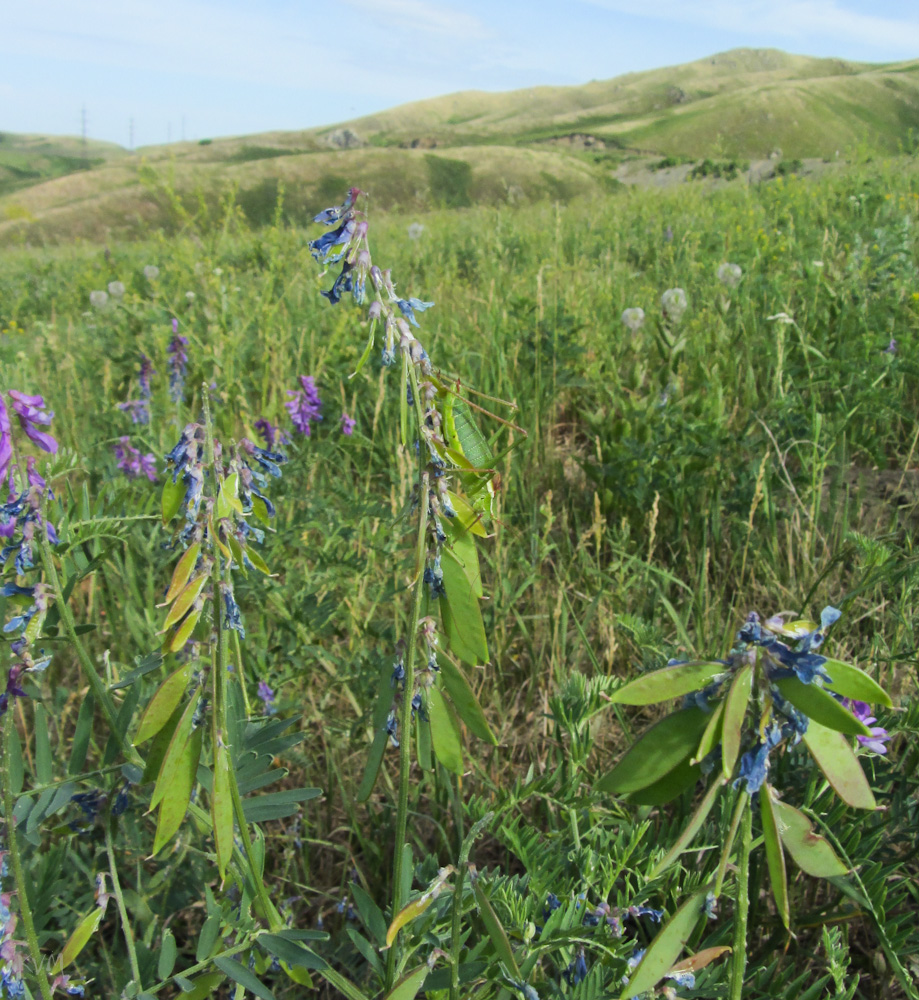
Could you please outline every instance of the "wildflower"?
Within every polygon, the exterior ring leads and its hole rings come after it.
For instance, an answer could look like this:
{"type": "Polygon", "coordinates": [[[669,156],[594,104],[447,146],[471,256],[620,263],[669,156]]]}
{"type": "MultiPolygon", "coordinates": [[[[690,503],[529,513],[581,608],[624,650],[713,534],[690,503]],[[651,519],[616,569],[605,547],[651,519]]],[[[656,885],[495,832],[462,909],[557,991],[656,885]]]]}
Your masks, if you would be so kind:
{"type": "Polygon", "coordinates": [[[885,755],[887,751],[886,743],[890,738],[888,731],[882,727],[877,727],[870,725],[878,720],[871,713],[871,706],[863,701],[844,699],[843,703],[859,721],[869,728],[870,736],[857,736],[858,741],[863,748],[875,754],[885,755]]]}
{"type": "Polygon", "coordinates": [[[190,304],[195,301],[196,296],[194,292],[189,290],[190,291],[186,291],[185,296],[188,303],[190,304]]]}
{"type": "Polygon", "coordinates": [[[146,265],[143,269],[143,274],[146,279],[151,282],[158,278],[160,271],[156,265],[146,265]]]}
{"type": "Polygon", "coordinates": [[[245,639],[245,629],[242,622],[240,610],[236,602],[231,585],[224,582],[221,586],[225,609],[225,615],[223,621],[223,630],[234,630],[238,632],[240,639],[245,639]]]}
{"type": "Polygon", "coordinates": [[[346,219],[337,229],[327,232],[313,240],[309,241],[308,246],[314,258],[318,261],[323,260],[327,263],[331,264],[340,260],[344,253],[330,257],[329,255],[333,248],[347,244],[351,241],[357,224],[351,219],[346,219]]]}
{"type": "Polygon", "coordinates": [[[664,238],[665,242],[669,243],[673,241],[674,235],[673,231],[672,226],[668,224],[664,232],[664,238]]]}
{"type": "Polygon", "coordinates": [[[123,412],[128,413],[133,424],[142,425],[146,425],[150,423],[149,401],[143,398],[136,400],[130,400],[117,404],[117,408],[123,412]]]}
{"type": "Polygon", "coordinates": [[[260,680],[258,684],[257,694],[263,704],[266,714],[275,714],[277,710],[275,692],[264,680],[260,680]]]}
{"type": "Polygon", "coordinates": [[[730,288],[736,288],[742,278],[742,269],[736,263],[725,262],[720,265],[717,270],[717,279],[730,288]]]}
{"type": "Polygon", "coordinates": [[[119,281],[113,281],[108,283],[108,293],[112,298],[119,299],[123,297],[126,290],[124,284],[119,281]]]}
{"type": "Polygon", "coordinates": [[[287,394],[293,398],[285,404],[296,430],[303,435],[309,437],[311,433],[311,422],[322,420],[321,414],[322,402],[312,376],[299,376],[301,390],[288,390],[287,394]]]}
{"type": "Polygon", "coordinates": [[[152,367],[152,363],[148,357],[142,352],[140,356],[140,366],[138,374],[138,382],[142,399],[148,400],[152,397],[151,377],[155,372],[152,367]]]}
{"type": "Polygon", "coordinates": [[[584,950],[585,949],[581,948],[575,961],[571,962],[563,974],[569,985],[575,985],[587,978],[588,970],[584,950]]]}
{"type": "Polygon", "coordinates": [[[167,347],[170,397],[173,402],[182,402],[184,391],[184,384],[187,372],[188,360],[187,348],[189,339],[178,334],[178,320],[173,317],[172,324],[173,335],[167,347]]]}
{"type": "Polygon", "coordinates": [[[342,433],[346,436],[352,436],[353,433],[356,426],[356,420],[345,413],[343,413],[340,419],[342,433]]]}
{"type": "Polygon", "coordinates": [[[123,436],[112,446],[117,460],[117,467],[131,479],[146,476],[149,481],[154,482],[157,478],[155,455],[149,452],[143,456],[137,448],[131,446],[130,436],[123,436]]]}
{"type": "Polygon", "coordinates": [[[329,225],[333,224],[343,218],[353,207],[361,193],[360,189],[356,187],[350,188],[342,205],[326,209],[315,216],[313,220],[315,222],[329,225]]]}
{"type": "Polygon", "coordinates": [[[639,307],[631,307],[624,310],[621,316],[621,321],[630,331],[635,332],[639,330],[643,325],[645,320],[645,315],[644,310],[639,307]]]}
{"type": "Polygon", "coordinates": [[[92,290],[89,297],[91,306],[96,309],[100,309],[104,308],[108,301],[109,296],[107,292],[100,290],[92,290]]]}
{"type": "Polygon", "coordinates": [[[671,322],[675,324],[679,323],[688,306],[687,298],[685,292],[682,288],[673,288],[665,291],[661,298],[661,304],[665,317],[671,322]]]}
{"type": "Polygon", "coordinates": [[[435,302],[425,302],[417,298],[413,297],[407,300],[397,299],[396,303],[398,307],[407,320],[415,327],[420,327],[415,317],[415,312],[423,312],[435,305],[435,302]]]}
{"type": "Polygon", "coordinates": [[[898,343],[895,338],[891,337],[888,346],[881,352],[890,355],[896,355],[898,352],[898,343]]]}
{"type": "Polygon", "coordinates": [[[4,479],[11,475],[12,443],[12,434],[9,414],[2,395],[0,395],[0,486],[4,479]]]}
{"type": "Polygon", "coordinates": [[[395,748],[399,748],[398,729],[398,720],[394,711],[391,711],[386,722],[386,732],[389,737],[391,746],[395,748]]]}
{"type": "MultiPolygon", "coordinates": [[[[53,411],[45,412],[45,403],[43,397],[39,395],[29,395],[11,389],[9,393],[13,409],[17,415],[21,428],[29,438],[40,448],[48,453],[55,454],[59,448],[55,439],[49,434],[41,430],[40,427],[49,425],[54,415],[53,411]]],[[[0,459],[0,467],[2,467],[2,459],[0,459]]]]}
{"type": "Polygon", "coordinates": [[[263,417],[254,422],[255,429],[263,439],[269,449],[274,449],[279,445],[285,445],[291,443],[291,439],[287,432],[281,429],[263,417]]]}
{"type": "Polygon", "coordinates": [[[351,276],[351,264],[346,261],[343,265],[340,273],[333,284],[332,288],[327,291],[319,292],[322,296],[328,298],[332,304],[337,304],[341,299],[342,294],[353,291],[353,284],[351,276]]]}
{"type": "Polygon", "coordinates": [[[418,222],[414,222],[408,226],[407,232],[409,239],[416,241],[421,237],[424,231],[424,225],[418,222]]]}

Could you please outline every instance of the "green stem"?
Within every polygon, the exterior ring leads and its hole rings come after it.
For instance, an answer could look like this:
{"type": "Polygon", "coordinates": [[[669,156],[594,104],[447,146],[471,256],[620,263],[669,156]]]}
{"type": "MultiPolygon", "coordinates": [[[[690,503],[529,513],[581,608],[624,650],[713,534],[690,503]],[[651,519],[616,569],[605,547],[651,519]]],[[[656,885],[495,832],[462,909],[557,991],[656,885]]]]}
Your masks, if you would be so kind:
{"type": "MultiPolygon", "coordinates": [[[[247,938],[243,943],[239,943],[201,962],[182,970],[179,974],[184,978],[188,978],[210,966],[216,959],[232,957],[252,946],[252,939],[247,938]]],[[[148,988],[144,992],[148,994],[155,994],[170,985],[174,985],[174,978],[170,977],[148,988]]]]}
{"type": "Polygon", "coordinates": [[[117,721],[117,713],[106,686],[96,669],[87,651],[76,633],[73,615],[67,601],[63,599],[63,592],[53,557],[52,549],[47,537],[42,537],[40,545],[41,556],[44,573],[55,595],[61,621],[68,639],[75,651],[81,666],[88,680],[96,701],[100,705],[111,730],[111,734],[119,743],[123,754],[127,761],[142,767],[144,762],[138,752],[128,740],[126,734],[121,733],[117,721]]]}
{"type": "Polygon", "coordinates": [[[4,814],[6,819],[6,838],[19,904],[19,914],[26,933],[26,937],[36,976],[43,1000],[52,1000],[52,991],[42,962],[42,958],[26,889],[26,879],[22,864],[13,814],[14,805],[10,771],[13,741],[15,737],[13,714],[12,710],[8,710],[5,715],[4,724],[4,748],[2,772],[2,787],[4,814]]]}
{"type": "MultiPolygon", "coordinates": [[[[733,948],[731,962],[731,978],[729,1000],[742,1000],[743,984],[746,962],[747,925],[749,909],[749,868],[752,837],[752,809],[746,808],[743,813],[743,819],[739,849],[740,854],[736,881],[733,938],[733,948]]],[[[746,802],[742,793],[741,802],[746,802]]]]}
{"type": "Polygon", "coordinates": [[[733,816],[727,839],[724,845],[713,892],[716,899],[720,896],[727,869],[732,848],[743,812],[749,801],[749,796],[744,792],[740,792],[733,816]]]}
{"type": "MultiPolygon", "coordinates": [[[[413,603],[406,640],[407,646],[405,653],[403,691],[399,725],[400,749],[399,784],[394,852],[394,866],[392,898],[392,917],[403,908],[402,887],[410,786],[412,715],[411,705],[414,689],[414,667],[418,629],[424,593],[423,576],[426,554],[426,539],[428,508],[428,478],[425,468],[427,463],[426,442],[419,440],[419,519],[416,543],[413,603]]],[[[423,434],[423,417],[416,373],[413,365],[410,370],[419,436],[423,434]]],[[[395,978],[396,948],[391,947],[387,956],[386,988],[391,989],[395,978]]]]}
{"type": "Polygon", "coordinates": [[[110,815],[105,825],[105,841],[107,854],[109,862],[109,871],[120,916],[134,982],[141,988],[141,976],[137,957],[134,937],[129,916],[126,908],[118,875],[113,846],[111,827],[114,821],[110,815]]]}

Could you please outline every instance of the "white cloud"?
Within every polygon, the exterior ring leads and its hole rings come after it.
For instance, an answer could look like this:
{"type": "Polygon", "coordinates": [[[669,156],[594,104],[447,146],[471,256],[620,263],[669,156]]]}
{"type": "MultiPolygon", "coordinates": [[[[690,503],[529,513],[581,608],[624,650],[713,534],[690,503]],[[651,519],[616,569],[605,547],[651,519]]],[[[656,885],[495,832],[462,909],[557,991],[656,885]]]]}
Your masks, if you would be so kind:
{"type": "Polygon", "coordinates": [[[843,6],[835,0],[745,0],[739,3],[733,0],[660,0],[652,5],[636,0],[584,0],[589,4],[619,13],[735,33],[757,39],[766,35],[806,44],[818,38],[831,41],[854,42],[908,55],[919,53],[919,17],[905,18],[862,13],[843,6]]]}
{"type": "Polygon", "coordinates": [[[424,0],[344,0],[348,5],[367,14],[386,26],[398,27],[406,31],[435,35],[456,40],[475,40],[485,37],[487,33],[481,21],[465,11],[428,2],[424,0]]]}

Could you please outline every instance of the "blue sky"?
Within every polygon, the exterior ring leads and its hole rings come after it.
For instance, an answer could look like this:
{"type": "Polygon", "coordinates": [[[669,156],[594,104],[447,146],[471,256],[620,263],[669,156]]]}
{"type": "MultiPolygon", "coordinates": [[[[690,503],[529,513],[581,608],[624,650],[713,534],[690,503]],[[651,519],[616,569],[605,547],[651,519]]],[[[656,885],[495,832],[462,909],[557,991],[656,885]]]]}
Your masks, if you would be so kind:
{"type": "Polygon", "coordinates": [[[129,145],[129,122],[133,118],[135,145],[227,135],[329,124],[418,99],[469,89],[499,91],[544,84],[565,85],[684,62],[736,47],[774,47],[797,53],[874,62],[919,58],[919,5],[913,0],[698,0],[518,0],[327,0],[58,0],[8,0],[0,33],[0,131],[79,134],[85,105],[89,136],[129,145]]]}

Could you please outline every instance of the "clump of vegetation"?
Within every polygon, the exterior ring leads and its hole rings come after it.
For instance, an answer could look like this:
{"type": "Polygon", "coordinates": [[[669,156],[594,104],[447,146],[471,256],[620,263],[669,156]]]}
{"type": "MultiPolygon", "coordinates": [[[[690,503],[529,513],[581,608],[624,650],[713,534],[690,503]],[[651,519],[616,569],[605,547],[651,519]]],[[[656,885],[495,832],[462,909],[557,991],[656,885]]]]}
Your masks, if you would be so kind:
{"type": "Polygon", "coordinates": [[[749,162],[739,161],[733,159],[727,160],[714,160],[706,158],[692,168],[689,174],[689,179],[714,178],[733,180],[741,174],[749,170],[749,162]]]}

